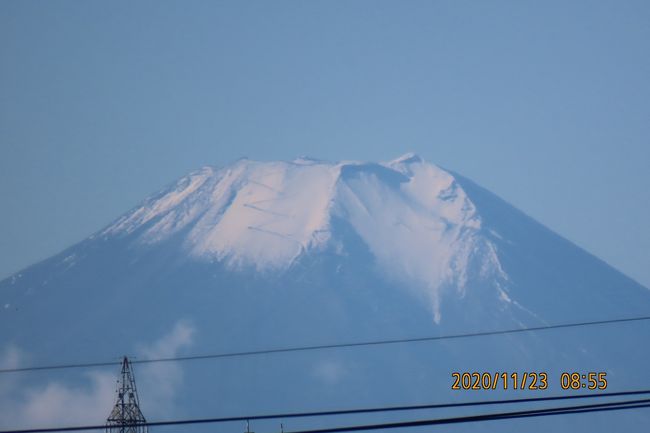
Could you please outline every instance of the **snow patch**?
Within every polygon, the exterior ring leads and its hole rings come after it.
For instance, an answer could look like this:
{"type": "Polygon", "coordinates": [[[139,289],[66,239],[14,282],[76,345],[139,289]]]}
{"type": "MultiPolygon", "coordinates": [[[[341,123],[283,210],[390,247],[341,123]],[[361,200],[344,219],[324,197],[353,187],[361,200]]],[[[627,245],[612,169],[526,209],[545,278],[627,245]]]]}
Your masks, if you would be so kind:
{"type": "Polygon", "coordinates": [[[481,232],[482,224],[476,208],[452,174],[410,153],[388,163],[371,163],[350,161],[331,163],[303,157],[290,162],[260,162],[244,159],[222,169],[204,168],[180,180],[176,185],[154,197],[104,231],[109,234],[131,233],[144,227],[139,239],[146,244],[154,244],[182,232],[184,246],[191,255],[199,259],[223,262],[233,269],[252,267],[259,271],[287,269],[303,254],[329,247],[343,255],[348,238],[335,232],[330,223],[333,217],[348,222],[374,255],[378,265],[387,275],[404,280],[413,292],[426,298],[430,304],[436,321],[440,320],[440,300],[442,287],[453,286],[464,296],[472,261],[481,255],[479,276],[507,278],[500,265],[494,246],[481,232]]]}

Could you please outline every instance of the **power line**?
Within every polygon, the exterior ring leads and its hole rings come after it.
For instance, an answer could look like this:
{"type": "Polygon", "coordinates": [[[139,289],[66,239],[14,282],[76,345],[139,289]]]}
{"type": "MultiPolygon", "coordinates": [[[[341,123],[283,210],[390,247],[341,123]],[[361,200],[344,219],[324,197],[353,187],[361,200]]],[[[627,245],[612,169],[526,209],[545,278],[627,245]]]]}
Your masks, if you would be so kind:
{"type": "MultiPolygon", "coordinates": [[[[139,364],[165,362],[175,362],[261,355],[318,350],[399,344],[470,338],[548,330],[631,322],[650,320],[650,316],[643,316],[639,317],[625,318],[570,323],[523,328],[477,332],[471,333],[436,336],[368,341],[291,347],[266,349],[250,351],[232,352],[174,357],[131,360],[131,364],[139,364]]],[[[0,369],[0,373],[8,373],[49,370],[116,366],[120,362],[112,361],[75,363],[52,365],[11,368],[0,369]]]]}
{"type": "MultiPolygon", "coordinates": [[[[317,417],[357,414],[416,410],[427,409],[455,408],[473,406],[509,404],[517,404],[548,401],[599,398],[606,398],[650,394],[650,389],[642,390],[589,394],[540,397],[517,399],[496,400],[407,406],[397,406],[355,409],[309,412],[299,412],[278,414],[253,415],[230,417],[176,420],[141,423],[137,426],[162,426],[192,424],[223,423],[227,422],[317,417]]],[[[518,414],[535,413],[545,411],[561,411],[614,406],[629,404],[641,404],[650,403],[650,398],[633,400],[578,406],[569,406],[505,413],[501,413],[478,415],[491,417],[518,414]]],[[[77,426],[0,431],[0,433],[39,433],[77,431],[100,429],[105,429],[106,425],[96,426],[77,426]]],[[[362,425],[351,427],[337,427],[337,429],[364,429],[362,425]]],[[[424,420],[440,423],[450,419],[424,420]]],[[[367,431],[384,427],[366,427],[367,431]]],[[[289,433],[308,433],[306,432],[285,432],[289,433]]],[[[122,427],[130,427],[126,425],[122,427]]]]}
{"type": "Polygon", "coordinates": [[[467,416],[400,422],[377,424],[371,424],[339,427],[331,428],[284,432],[287,433],[337,433],[358,431],[379,430],[398,428],[419,427],[437,425],[511,419],[546,416],[552,416],[582,413],[620,410],[644,408],[650,407],[650,399],[642,399],[620,402],[576,406],[560,407],[545,409],[487,414],[467,416]]]}

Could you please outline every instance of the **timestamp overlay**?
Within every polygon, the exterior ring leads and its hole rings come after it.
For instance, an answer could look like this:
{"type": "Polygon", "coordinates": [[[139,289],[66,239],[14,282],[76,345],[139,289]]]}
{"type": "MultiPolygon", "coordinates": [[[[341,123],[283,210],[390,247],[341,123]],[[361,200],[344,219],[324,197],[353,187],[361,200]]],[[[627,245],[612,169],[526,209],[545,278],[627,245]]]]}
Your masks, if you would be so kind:
{"type": "Polygon", "coordinates": [[[608,385],[607,372],[603,371],[590,371],[586,372],[572,371],[558,373],[550,373],[543,371],[505,371],[501,372],[455,371],[451,373],[451,389],[457,391],[498,390],[520,390],[541,391],[549,389],[549,383],[556,383],[563,390],[606,390],[608,385]]]}

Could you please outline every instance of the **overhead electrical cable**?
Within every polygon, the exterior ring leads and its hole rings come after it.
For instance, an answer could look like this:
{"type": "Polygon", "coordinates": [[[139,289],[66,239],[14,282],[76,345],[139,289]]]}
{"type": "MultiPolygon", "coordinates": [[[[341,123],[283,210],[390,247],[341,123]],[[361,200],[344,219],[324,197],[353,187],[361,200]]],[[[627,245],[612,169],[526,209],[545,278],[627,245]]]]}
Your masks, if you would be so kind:
{"type": "MultiPolygon", "coordinates": [[[[579,322],[510,329],[446,335],[395,339],[390,339],[316,345],[264,349],[247,351],[192,355],[175,357],[140,359],[133,359],[131,364],[141,364],[165,362],[173,362],[214,359],[251,356],[320,350],[400,344],[483,337],[558,329],[637,322],[650,320],[650,316],[579,322]]],[[[74,363],[8,368],[0,369],[0,373],[10,373],[34,371],[100,367],[115,366],[119,365],[120,361],[100,361],[98,362],[74,363]]]]}
{"type": "Polygon", "coordinates": [[[464,423],[522,418],[563,415],[596,412],[646,408],[650,408],[650,399],[643,399],[620,402],[575,406],[544,409],[486,414],[445,418],[420,420],[399,422],[376,424],[369,424],[308,430],[288,431],[283,433],[338,433],[359,431],[382,430],[397,428],[403,428],[464,423]]]}
{"type": "MultiPolygon", "coordinates": [[[[596,398],[606,398],[646,394],[650,394],[650,390],[627,391],[604,393],[530,398],[521,399],[497,400],[410,406],[400,406],[326,411],[242,416],[160,421],[120,426],[125,428],[137,426],[162,426],[217,423],[277,419],[320,417],[339,415],[343,415],[424,409],[455,408],[467,406],[517,404],[557,400],[596,398]]],[[[546,414],[561,414],[591,412],[601,410],[618,410],[634,408],[650,407],[650,398],[629,400],[574,406],[565,406],[510,412],[499,412],[449,418],[430,419],[379,424],[370,424],[336,427],[325,429],[290,432],[285,433],[318,433],[384,429],[389,428],[408,427],[465,422],[470,422],[522,417],[539,416],[546,414]]],[[[47,433],[104,429],[106,425],[89,425],[85,426],[75,426],[10,430],[2,430],[0,433],[47,433]]]]}

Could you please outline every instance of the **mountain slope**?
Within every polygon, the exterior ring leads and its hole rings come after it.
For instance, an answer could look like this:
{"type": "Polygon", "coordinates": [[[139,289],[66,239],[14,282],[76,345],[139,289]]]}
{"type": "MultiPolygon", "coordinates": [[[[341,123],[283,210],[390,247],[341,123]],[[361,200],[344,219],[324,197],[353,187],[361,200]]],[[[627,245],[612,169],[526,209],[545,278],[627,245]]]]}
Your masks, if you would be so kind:
{"type": "MultiPolygon", "coordinates": [[[[0,350],[17,346],[34,363],[103,359],[130,352],[164,334],[178,322],[189,323],[196,333],[192,352],[228,352],[260,348],[470,332],[641,315],[650,313],[650,294],[647,289],[557,235],[466,178],[409,154],[388,163],[346,162],[331,163],[304,158],[289,162],[261,162],[242,160],[223,168],[205,167],[177,181],[96,234],[56,256],[0,282],[0,350]]],[[[402,403],[474,397],[450,393],[450,372],[466,369],[482,371],[560,371],[572,369],[606,369],[617,387],[639,388],[640,380],[650,380],[643,363],[649,353],[638,341],[649,334],[647,325],[489,338],[427,345],[415,345],[198,364],[186,367],[182,391],[194,394],[194,402],[176,405],[173,412],[204,416],[213,403],[226,414],[330,406],[364,406],[387,402],[402,403]]],[[[39,387],[45,379],[29,378],[25,386],[39,387]]],[[[71,374],[60,379],[82,384],[82,379],[71,374]]],[[[542,431],[555,423],[573,423],[563,420],[537,426],[542,431]]],[[[634,429],[637,418],[627,423],[634,429]]]]}

